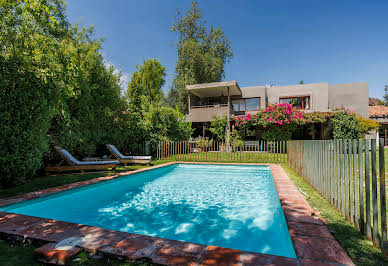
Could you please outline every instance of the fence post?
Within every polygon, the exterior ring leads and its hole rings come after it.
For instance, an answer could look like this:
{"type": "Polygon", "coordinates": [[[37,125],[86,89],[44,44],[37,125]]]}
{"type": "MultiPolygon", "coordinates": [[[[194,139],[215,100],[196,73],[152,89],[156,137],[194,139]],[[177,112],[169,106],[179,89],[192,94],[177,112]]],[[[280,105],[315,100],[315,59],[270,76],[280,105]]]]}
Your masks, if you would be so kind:
{"type": "Polygon", "coordinates": [[[358,158],[359,164],[358,162],[359,168],[359,207],[359,218],[360,230],[362,234],[365,234],[365,230],[364,211],[364,193],[363,166],[363,149],[362,144],[363,146],[362,140],[359,140],[358,147],[358,158]]]}
{"type": "Polygon", "coordinates": [[[369,147],[369,140],[366,139],[365,142],[365,194],[366,202],[365,200],[366,208],[365,207],[366,215],[366,235],[369,240],[372,240],[371,219],[371,201],[370,196],[371,198],[370,191],[370,177],[369,172],[370,168],[369,161],[370,154],[369,147]]]}
{"type": "Polygon", "coordinates": [[[372,233],[373,231],[372,238],[373,242],[375,246],[379,246],[378,224],[378,212],[377,191],[377,186],[376,155],[376,140],[372,138],[371,142],[371,146],[372,172],[372,194],[373,214],[373,228],[372,233]]]}
{"type": "Polygon", "coordinates": [[[357,155],[357,140],[353,140],[353,165],[354,169],[353,173],[354,177],[353,178],[354,182],[353,186],[354,198],[354,219],[356,228],[359,229],[359,197],[358,188],[359,186],[358,181],[359,181],[358,176],[358,169],[357,164],[358,166],[357,155]]]}
{"type": "Polygon", "coordinates": [[[380,202],[381,224],[381,232],[382,230],[381,239],[381,245],[380,245],[383,250],[387,248],[387,236],[386,205],[386,198],[385,177],[385,170],[384,149],[384,139],[380,139],[379,142],[379,163],[380,185],[380,202]]]}

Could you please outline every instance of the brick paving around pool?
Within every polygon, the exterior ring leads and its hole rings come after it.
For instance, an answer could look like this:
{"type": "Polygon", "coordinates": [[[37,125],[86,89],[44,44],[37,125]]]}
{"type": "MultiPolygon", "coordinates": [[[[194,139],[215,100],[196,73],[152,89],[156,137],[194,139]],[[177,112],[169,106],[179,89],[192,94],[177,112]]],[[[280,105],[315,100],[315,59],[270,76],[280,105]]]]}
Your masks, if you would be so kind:
{"type": "MultiPolygon", "coordinates": [[[[318,216],[292,182],[279,164],[243,164],[231,163],[235,165],[269,165],[271,170],[296,254],[296,259],[252,252],[248,252],[213,246],[209,246],[142,235],[111,230],[90,226],[5,212],[0,212],[0,238],[13,241],[28,241],[39,245],[50,244],[38,249],[39,256],[46,256],[66,257],[65,252],[47,248],[65,239],[72,237],[82,237],[82,243],[78,247],[88,252],[96,253],[115,258],[147,261],[159,264],[170,265],[354,265],[348,256],[326,227],[326,221],[318,216]]],[[[185,162],[172,162],[128,172],[124,172],[113,176],[96,178],[71,184],[24,194],[0,200],[0,207],[100,182],[178,163],[187,163],[185,162]]],[[[75,253],[74,249],[68,253],[75,253]]]]}

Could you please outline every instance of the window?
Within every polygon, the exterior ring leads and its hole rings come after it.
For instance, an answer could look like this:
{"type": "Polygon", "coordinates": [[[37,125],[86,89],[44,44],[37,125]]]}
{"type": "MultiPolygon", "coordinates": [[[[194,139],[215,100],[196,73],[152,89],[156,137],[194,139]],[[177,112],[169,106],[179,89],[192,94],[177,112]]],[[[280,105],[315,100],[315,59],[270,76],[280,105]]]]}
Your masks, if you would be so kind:
{"type": "Polygon", "coordinates": [[[260,106],[260,98],[247,98],[249,99],[245,99],[246,111],[255,111],[259,110],[260,106]]]}
{"type": "Polygon", "coordinates": [[[310,109],[310,96],[302,96],[300,97],[286,97],[280,98],[279,102],[282,103],[286,103],[291,104],[291,105],[301,109],[310,109]]]}
{"type": "Polygon", "coordinates": [[[244,115],[246,111],[255,111],[259,110],[260,104],[260,98],[249,98],[245,99],[240,99],[232,100],[232,104],[233,110],[234,115],[244,115]]]}
{"type": "Polygon", "coordinates": [[[232,100],[233,111],[238,112],[245,112],[245,103],[244,99],[239,99],[237,100],[232,100]]]}

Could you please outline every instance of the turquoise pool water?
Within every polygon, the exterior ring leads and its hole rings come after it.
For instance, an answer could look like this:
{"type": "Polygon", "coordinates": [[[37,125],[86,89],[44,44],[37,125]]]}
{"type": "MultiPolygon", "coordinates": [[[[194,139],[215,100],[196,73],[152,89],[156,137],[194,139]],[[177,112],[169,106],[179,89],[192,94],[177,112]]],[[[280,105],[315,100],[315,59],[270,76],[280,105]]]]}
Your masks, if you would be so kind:
{"type": "Polygon", "coordinates": [[[156,169],[77,189],[6,207],[1,210],[15,213],[67,221],[110,229],[196,243],[289,257],[295,257],[294,251],[272,176],[268,166],[201,165],[197,164],[177,164],[156,169]]]}

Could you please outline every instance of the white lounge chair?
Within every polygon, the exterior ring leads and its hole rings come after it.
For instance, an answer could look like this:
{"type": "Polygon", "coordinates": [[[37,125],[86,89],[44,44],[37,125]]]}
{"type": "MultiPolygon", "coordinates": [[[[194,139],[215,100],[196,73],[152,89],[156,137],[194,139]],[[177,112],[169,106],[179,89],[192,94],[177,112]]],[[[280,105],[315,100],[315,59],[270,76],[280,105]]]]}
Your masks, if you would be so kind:
{"type": "Polygon", "coordinates": [[[111,144],[106,144],[107,148],[115,158],[125,165],[130,164],[150,164],[151,162],[151,156],[126,156],[121,153],[115,146],[111,144]]]}

